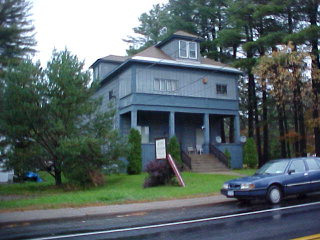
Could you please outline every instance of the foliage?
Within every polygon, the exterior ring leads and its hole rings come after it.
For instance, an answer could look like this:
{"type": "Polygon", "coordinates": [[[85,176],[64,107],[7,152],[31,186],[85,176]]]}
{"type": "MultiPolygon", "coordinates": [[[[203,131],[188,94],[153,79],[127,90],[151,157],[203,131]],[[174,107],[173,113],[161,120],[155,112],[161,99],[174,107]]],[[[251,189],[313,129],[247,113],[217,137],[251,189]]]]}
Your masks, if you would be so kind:
{"type": "Polygon", "coordinates": [[[141,141],[141,137],[140,132],[136,129],[131,129],[128,138],[129,149],[128,158],[128,162],[127,173],[130,174],[140,174],[142,170],[142,156],[141,141]]]}
{"type": "Polygon", "coordinates": [[[224,152],[225,155],[227,159],[228,164],[228,168],[231,168],[231,154],[227,148],[226,148],[224,152]]]}
{"type": "Polygon", "coordinates": [[[1,38],[0,43],[0,76],[2,77],[1,73],[4,67],[8,66],[9,63],[16,63],[20,60],[27,54],[34,53],[34,47],[36,43],[34,36],[34,28],[30,19],[29,20],[30,15],[31,3],[27,0],[0,0],[0,34],[1,38]]]}
{"type": "Polygon", "coordinates": [[[4,110],[0,117],[1,124],[6,130],[5,135],[11,146],[9,164],[15,168],[32,168],[40,166],[50,172],[55,178],[56,185],[62,185],[61,173],[65,173],[69,180],[80,182],[80,184],[91,183],[96,185],[102,182],[96,178],[102,166],[114,163],[119,157],[124,148],[118,133],[113,130],[114,110],[103,112],[99,111],[101,100],[92,98],[96,86],[89,86],[90,80],[90,73],[82,70],[84,63],[79,61],[77,57],[67,50],[59,52],[54,51],[52,57],[44,71],[39,64],[33,64],[30,59],[23,61],[17,66],[10,67],[5,77],[6,87],[4,95],[4,110]],[[33,158],[28,158],[36,148],[39,153],[33,158]],[[35,166],[32,159],[37,159],[35,166]]]}
{"type": "Polygon", "coordinates": [[[244,164],[248,166],[246,167],[252,168],[256,168],[257,166],[258,161],[257,152],[257,147],[253,138],[248,138],[247,141],[244,146],[244,164]]]}
{"type": "Polygon", "coordinates": [[[174,177],[174,173],[172,169],[167,160],[153,160],[148,163],[146,167],[146,172],[150,175],[145,179],[144,186],[145,187],[151,187],[155,186],[164,185],[172,183],[172,178],[174,177]]]}
{"type": "Polygon", "coordinates": [[[179,168],[181,169],[183,164],[181,158],[181,152],[180,145],[176,136],[172,136],[174,137],[170,138],[167,148],[167,152],[171,154],[171,155],[178,167],[179,168]]]}

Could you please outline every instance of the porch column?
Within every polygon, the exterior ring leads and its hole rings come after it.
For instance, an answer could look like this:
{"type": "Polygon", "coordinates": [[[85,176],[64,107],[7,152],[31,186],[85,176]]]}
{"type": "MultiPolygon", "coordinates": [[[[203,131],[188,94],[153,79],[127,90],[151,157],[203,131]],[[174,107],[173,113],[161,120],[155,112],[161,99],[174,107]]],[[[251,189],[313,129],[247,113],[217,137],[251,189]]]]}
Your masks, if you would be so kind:
{"type": "Polygon", "coordinates": [[[137,126],[137,110],[132,110],[131,113],[131,128],[135,128],[136,130],[137,126]]]}
{"type": "Polygon", "coordinates": [[[169,136],[170,138],[174,136],[175,134],[175,112],[172,112],[171,110],[169,117],[169,136]]]}
{"type": "Polygon", "coordinates": [[[234,142],[236,143],[240,143],[240,123],[239,114],[238,114],[234,116],[234,142]]]}
{"type": "Polygon", "coordinates": [[[204,143],[203,150],[205,154],[208,154],[209,153],[210,137],[209,120],[209,114],[207,113],[205,114],[204,115],[204,143]]]}

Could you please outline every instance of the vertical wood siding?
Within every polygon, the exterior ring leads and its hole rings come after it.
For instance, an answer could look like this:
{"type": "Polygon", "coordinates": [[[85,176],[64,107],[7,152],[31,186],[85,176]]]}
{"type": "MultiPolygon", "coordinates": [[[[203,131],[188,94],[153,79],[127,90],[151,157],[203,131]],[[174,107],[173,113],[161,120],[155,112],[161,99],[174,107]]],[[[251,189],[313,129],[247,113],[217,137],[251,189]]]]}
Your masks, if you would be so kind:
{"type": "Polygon", "coordinates": [[[237,100],[237,87],[236,85],[237,79],[236,75],[229,74],[223,73],[213,73],[208,71],[200,70],[193,70],[168,67],[152,66],[150,69],[146,66],[139,66],[136,73],[137,75],[137,89],[136,87],[138,93],[148,93],[169,95],[186,96],[197,97],[226,99],[237,100]],[[178,90],[175,92],[166,92],[156,91],[154,88],[154,79],[161,79],[178,80],[178,90]],[[227,85],[227,95],[216,94],[216,84],[223,84],[227,85]],[[207,78],[208,80],[207,85],[202,82],[202,78],[207,78]]]}

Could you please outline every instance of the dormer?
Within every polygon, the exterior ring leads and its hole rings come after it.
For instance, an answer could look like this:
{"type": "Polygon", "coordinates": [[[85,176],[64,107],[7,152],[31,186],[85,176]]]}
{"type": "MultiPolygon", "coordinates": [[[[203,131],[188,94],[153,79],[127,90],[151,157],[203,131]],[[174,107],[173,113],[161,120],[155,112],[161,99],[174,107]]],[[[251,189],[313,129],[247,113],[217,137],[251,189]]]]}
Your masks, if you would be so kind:
{"type": "Polygon", "coordinates": [[[93,69],[93,80],[95,81],[99,81],[103,80],[106,75],[107,75],[119,66],[129,58],[124,56],[109,55],[108,56],[98,59],[89,67],[93,69]]]}
{"type": "Polygon", "coordinates": [[[176,32],[166,39],[157,44],[156,47],[161,49],[164,53],[168,55],[173,59],[177,61],[196,62],[200,62],[200,43],[202,40],[201,38],[195,35],[187,33],[183,31],[178,31],[176,32]]]}

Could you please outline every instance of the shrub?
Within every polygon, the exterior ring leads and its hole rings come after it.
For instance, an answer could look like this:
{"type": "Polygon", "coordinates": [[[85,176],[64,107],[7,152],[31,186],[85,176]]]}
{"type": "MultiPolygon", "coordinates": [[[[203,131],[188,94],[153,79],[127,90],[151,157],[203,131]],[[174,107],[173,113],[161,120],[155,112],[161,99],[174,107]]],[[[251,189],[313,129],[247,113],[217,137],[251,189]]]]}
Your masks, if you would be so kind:
{"type": "Polygon", "coordinates": [[[138,130],[134,129],[131,129],[129,135],[128,142],[129,146],[128,163],[127,173],[130,174],[140,174],[142,169],[142,165],[141,136],[138,130]]]}
{"type": "Polygon", "coordinates": [[[228,168],[231,168],[231,155],[228,149],[226,148],[224,152],[225,155],[227,159],[228,168]]]}
{"type": "Polygon", "coordinates": [[[174,173],[169,164],[167,160],[154,160],[150,162],[149,162],[146,167],[146,171],[149,175],[146,179],[145,178],[144,187],[151,187],[155,186],[164,185],[172,183],[172,178],[174,177],[174,173]]]}
{"type": "Polygon", "coordinates": [[[248,138],[248,139],[244,147],[244,164],[245,164],[250,168],[254,168],[257,166],[258,160],[257,147],[253,138],[248,138]]]}
{"type": "Polygon", "coordinates": [[[170,138],[167,148],[168,153],[170,153],[172,157],[175,161],[176,164],[179,169],[181,169],[183,164],[181,158],[181,154],[180,145],[176,136],[172,136],[174,137],[170,138]]]}

